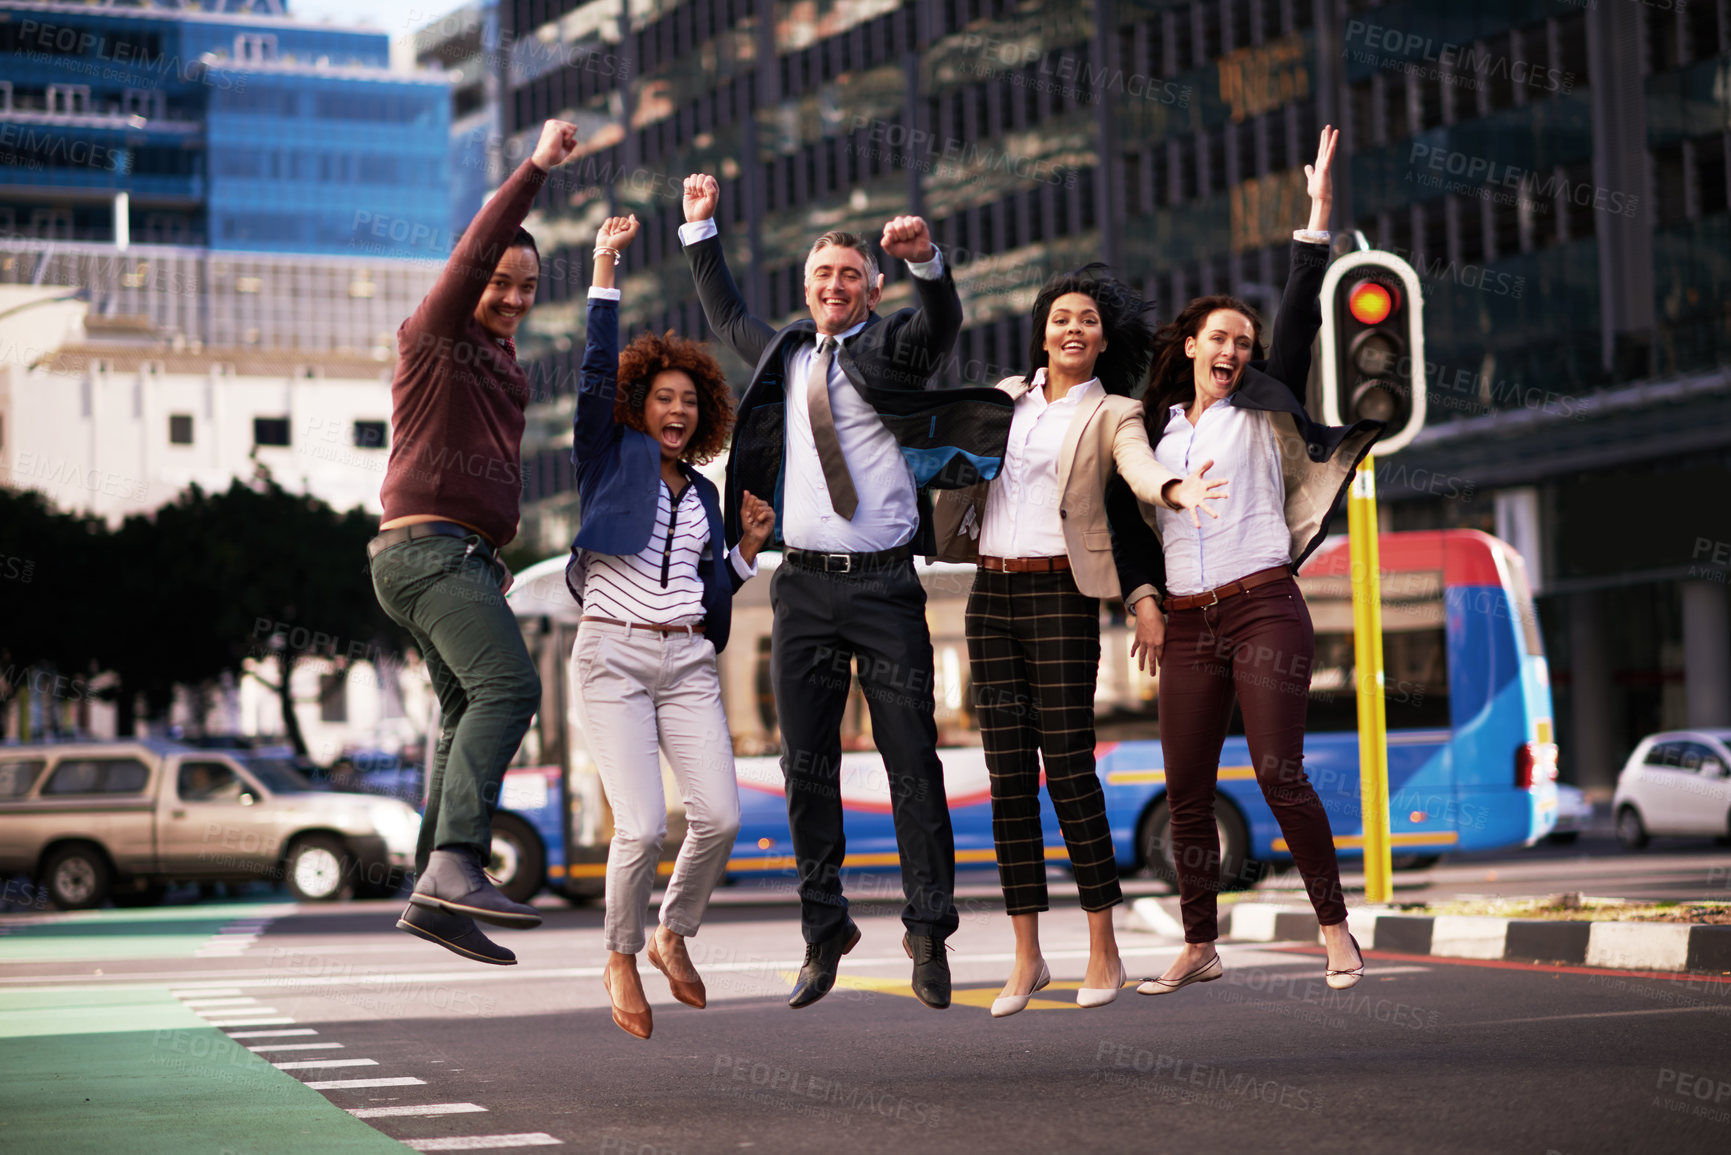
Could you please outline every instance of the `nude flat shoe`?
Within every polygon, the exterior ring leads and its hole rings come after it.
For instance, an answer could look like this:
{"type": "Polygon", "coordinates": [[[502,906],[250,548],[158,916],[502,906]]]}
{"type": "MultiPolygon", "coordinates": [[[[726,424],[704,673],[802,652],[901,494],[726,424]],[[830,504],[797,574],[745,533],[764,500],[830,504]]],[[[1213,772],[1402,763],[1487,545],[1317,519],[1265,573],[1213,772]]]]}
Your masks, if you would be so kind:
{"type": "Polygon", "coordinates": [[[1025,1009],[1034,994],[1049,985],[1051,978],[1047,964],[1042,960],[1039,974],[1029,993],[1025,995],[1000,996],[994,1000],[990,1010],[993,1018],[1007,1017],[1025,1009]]]}
{"type": "Polygon", "coordinates": [[[602,977],[604,987],[612,1004],[612,1018],[616,1025],[629,1034],[641,1039],[649,1040],[652,1030],[652,1012],[648,1008],[641,1012],[629,1012],[622,1009],[614,998],[611,982],[610,972],[604,969],[602,977]]]}
{"type": "Polygon", "coordinates": [[[1126,978],[1125,968],[1120,958],[1119,963],[1119,977],[1116,984],[1108,988],[1095,988],[1079,987],[1077,993],[1076,1002],[1079,1007],[1088,1008],[1103,1006],[1116,1000],[1126,978]]]}
{"type": "Polygon", "coordinates": [[[649,962],[666,976],[673,996],[680,1002],[702,1010],[706,1005],[706,988],[700,976],[692,982],[674,977],[657,948],[655,940],[652,935],[646,949],[646,955],[649,962]]]}
{"type": "Polygon", "coordinates": [[[1215,981],[1223,976],[1223,966],[1217,952],[1209,960],[1176,979],[1153,978],[1144,981],[1137,987],[1138,993],[1145,995],[1159,995],[1172,993],[1187,985],[1194,983],[1215,981]]]}

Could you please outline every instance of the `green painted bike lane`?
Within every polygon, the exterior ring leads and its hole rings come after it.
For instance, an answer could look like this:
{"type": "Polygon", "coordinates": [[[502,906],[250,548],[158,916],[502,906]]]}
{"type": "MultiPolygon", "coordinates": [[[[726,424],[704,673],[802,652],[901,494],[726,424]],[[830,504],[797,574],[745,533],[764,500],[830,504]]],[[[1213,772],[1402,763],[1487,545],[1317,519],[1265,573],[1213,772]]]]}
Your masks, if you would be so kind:
{"type": "Polygon", "coordinates": [[[368,1126],[187,1010],[165,990],[97,991],[36,990],[0,991],[0,1086],[5,1088],[0,1120],[0,1151],[148,1155],[284,1155],[288,1153],[401,1154],[405,1147],[368,1126]]]}
{"type": "MultiPolygon", "coordinates": [[[[0,1152],[110,1155],[116,1152],[143,1155],[298,1155],[308,1153],[400,1155],[407,1148],[355,1118],[184,1007],[167,986],[104,990],[46,986],[0,990],[0,1152]]],[[[97,961],[154,957],[189,958],[221,926],[260,909],[239,905],[205,910],[103,911],[10,927],[0,939],[0,964],[55,960],[97,961]]]]}

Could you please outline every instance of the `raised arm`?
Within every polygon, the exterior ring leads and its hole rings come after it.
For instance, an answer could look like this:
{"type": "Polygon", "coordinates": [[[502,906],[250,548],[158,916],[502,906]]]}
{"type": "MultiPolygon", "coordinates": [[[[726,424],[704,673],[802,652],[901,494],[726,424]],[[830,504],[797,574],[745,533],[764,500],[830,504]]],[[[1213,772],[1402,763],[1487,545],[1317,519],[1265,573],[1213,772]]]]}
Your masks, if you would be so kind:
{"type": "Polygon", "coordinates": [[[719,183],[709,174],[692,174],[684,180],[683,201],[686,223],[680,230],[681,242],[690,265],[707,322],[717,337],[728,344],[746,364],[754,367],[773,338],[776,330],[751,314],[740,290],[728,270],[713,218],[719,199],[719,183]]]}
{"type": "Polygon", "coordinates": [[[587,310],[585,354],[580,368],[578,396],[574,421],[573,462],[577,465],[599,458],[618,433],[614,417],[619,349],[619,291],[615,284],[615,267],[640,227],[635,215],[608,218],[598,230],[587,310]]]}
{"type": "Polygon", "coordinates": [[[447,337],[459,331],[473,313],[492,274],[509,247],[551,169],[569,158],[577,143],[577,128],[567,122],[548,120],[533,154],[519,166],[484,204],[455,246],[434,286],[405,324],[409,331],[447,337]]]}
{"type": "Polygon", "coordinates": [[[1263,371],[1285,384],[1295,395],[1300,404],[1304,405],[1311,363],[1311,351],[1321,323],[1319,294],[1329,261],[1328,221],[1332,203],[1332,163],[1339,133],[1329,125],[1321,130],[1315,163],[1305,166],[1312,209],[1307,228],[1295,237],[1292,248],[1289,277],[1274,324],[1269,357],[1263,371]]]}
{"type": "Polygon", "coordinates": [[[892,365],[908,379],[895,383],[900,387],[924,388],[953,348],[963,321],[960,299],[952,276],[930,236],[926,222],[918,216],[903,216],[887,221],[879,245],[888,256],[907,262],[918,304],[915,309],[898,313],[886,323],[887,355],[892,365]]]}

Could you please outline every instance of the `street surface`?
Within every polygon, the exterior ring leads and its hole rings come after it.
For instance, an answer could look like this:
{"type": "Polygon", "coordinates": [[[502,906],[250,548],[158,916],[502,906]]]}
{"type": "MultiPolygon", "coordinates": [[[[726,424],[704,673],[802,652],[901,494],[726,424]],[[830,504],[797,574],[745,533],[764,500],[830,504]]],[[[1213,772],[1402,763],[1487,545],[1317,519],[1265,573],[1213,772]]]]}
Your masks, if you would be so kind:
{"type": "MultiPolygon", "coordinates": [[[[933,1012],[911,997],[892,879],[851,886],[864,936],[830,997],[797,1013],[784,1005],[801,954],[796,911],[784,889],[746,883],[723,890],[692,953],[708,984],[710,1007],[700,1012],[673,1002],[659,973],[641,964],[656,1019],[653,1039],[639,1042],[612,1025],[601,985],[601,911],[544,898],[545,926],[497,936],[520,955],[518,967],[472,965],[392,929],[400,901],[296,906],[260,888],[242,899],[67,915],[15,911],[0,917],[0,1068],[9,1106],[0,1122],[0,1149],[23,1152],[304,1152],[417,1150],[500,1150],[537,1146],[618,1155],[718,1152],[1286,1152],[1725,1152],[1731,1144],[1731,981],[1369,953],[1370,975],[1353,991],[1328,991],[1319,949],[1306,944],[1223,944],[1226,979],[1153,1000],[1126,988],[1115,1005],[1083,1012],[1072,1003],[1086,957],[1085,921],[1058,872],[1043,940],[1055,983],[1019,1017],[989,1018],[1013,942],[991,874],[971,873],[961,894],[962,927],[951,941],[957,1005],[933,1012]]],[[[1543,893],[1568,889],[1630,897],[1725,897],[1730,853],[1708,841],[1659,844],[1638,855],[1605,849],[1590,835],[1577,847],[1533,850],[1402,875],[1401,901],[1459,893],[1543,893]]],[[[1164,970],[1177,942],[1126,928],[1119,936],[1132,981],[1164,970]]]]}

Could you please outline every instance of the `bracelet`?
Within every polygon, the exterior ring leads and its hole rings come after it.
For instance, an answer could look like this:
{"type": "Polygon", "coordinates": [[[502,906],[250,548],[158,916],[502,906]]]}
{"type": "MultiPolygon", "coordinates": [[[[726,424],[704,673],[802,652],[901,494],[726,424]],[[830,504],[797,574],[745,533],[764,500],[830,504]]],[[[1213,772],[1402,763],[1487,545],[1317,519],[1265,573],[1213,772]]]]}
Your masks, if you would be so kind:
{"type": "Polygon", "coordinates": [[[605,254],[611,257],[616,265],[620,259],[620,252],[609,247],[597,245],[593,251],[593,257],[599,257],[605,254]]]}

